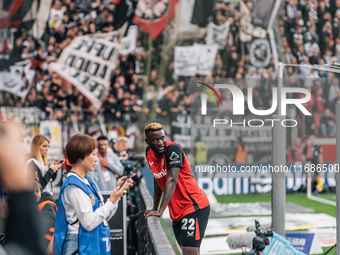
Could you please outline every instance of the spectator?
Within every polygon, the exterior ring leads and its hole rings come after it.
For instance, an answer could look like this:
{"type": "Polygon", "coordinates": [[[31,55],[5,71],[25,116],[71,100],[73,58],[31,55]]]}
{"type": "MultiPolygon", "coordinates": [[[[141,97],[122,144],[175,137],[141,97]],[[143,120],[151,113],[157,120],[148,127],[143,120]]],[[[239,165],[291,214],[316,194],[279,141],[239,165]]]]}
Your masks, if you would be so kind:
{"type": "Polygon", "coordinates": [[[129,148],[129,139],[126,137],[118,137],[112,145],[113,152],[122,160],[125,160],[129,158],[128,150],[129,148]]]}
{"type": "Polygon", "coordinates": [[[316,91],[315,94],[315,99],[314,112],[318,114],[322,114],[323,113],[326,100],[323,97],[323,90],[320,86],[316,91]]]}
{"type": "Polygon", "coordinates": [[[317,145],[313,142],[315,142],[315,136],[316,135],[312,134],[310,136],[309,134],[307,141],[306,140],[306,145],[303,150],[303,154],[305,155],[307,161],[316,166],[318,164],[323,164],[323,152],[319,145],[317,145]]]}
{"type": "Polygon", "coordinates": [[[55,220],[57,208],[56,204],[55,204],[53,196],[46,192],[42,193],[41,185],[35,181],[31,181],[30,186],[35,195],[39,212],[40,210],[41,220],[40,225],[42,226],[43,242],[43,246],[47,253],[47,254],[51,254],[53,245],[53,239],[55,220]]]}
{"type": "Polygon", "coordinates": [[[337,93],[336,98],[332,101],[331,105],[331,109],[330,107],[332,113],[335,113],[336,111],[336,104],[339,103],[340,103],[340,91],[337,91],[337,93]]]}
{"type": "Polygon", "coordinates": [[[322,137],[333,137],[335,136],[336,126],[335,119],[333,115],[329,109],[327,108],[326,108],[321,118],[320,125],[320,130],[322,137]]]}
{"type": "Polygon", "coordinates": [[[291,156],[294,162],[305,162],[306,160],[305,156],[303,152],[303,150],[306,145],[304,142],[303,144],[301,138],[298,137],[294,139],[294,143],[291,147],[291,156]]]}
{"type": "Polygon", "coordinates": [[[50,145],[50,141],[47,136],[41,135],[36,135],[33,139],[31,146],[31,158],[26,162],[25,167],[27,174],[27,178],[30,180],[37,180],[40,184],[42,188],[42,192],[47,192],[53,196],[53,187],[51,182],[56,178],[57,172],[62,166],[63,160],[60,160],[57,162],[52,163],[49,167],[48,172],[47,169],[48,162],[47,153],[50,145]]]}
{"type": "Polygon", "coordinates": [[[289,2],[287,6],[287,17],[291,20],[295,19],[297,15],[297,11],[296,2],[298,1],[293,0],[289,0],[289,2]]]}
{"type": "Polygon", "coordinates": [[[240,137],[236,139],[236,146],[234,152],[233,156],[232,154],[233,161],[237,164],[243,164],[247,162],[247,159],[248,149],[243,142],[241,137],[240,137]]]}
{"type": "Polygon", "coordinates": [[[117,178],[118,176],[122,176],[124,172],[124,167],[119,160],[116,154],[108,152],[109,144],[107,136],[101,136],[97,138],[98,146],[98,156],[99,160],[96,164],[94,172],[89,172],[88,175],[96,184],[100,191],[109,191],[113,190],[116,186],[117,178]]]}

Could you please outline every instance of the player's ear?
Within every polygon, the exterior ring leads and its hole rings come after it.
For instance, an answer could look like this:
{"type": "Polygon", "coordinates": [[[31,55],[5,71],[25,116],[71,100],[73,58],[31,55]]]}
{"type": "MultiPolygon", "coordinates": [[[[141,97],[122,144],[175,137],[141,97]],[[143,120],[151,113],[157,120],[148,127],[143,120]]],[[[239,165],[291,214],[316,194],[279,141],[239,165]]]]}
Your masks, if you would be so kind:
{"type": "Polygon", "coordinates": [[[145,137],[145,142],[148,146],[149,145],[147,137],[145,137]]]}

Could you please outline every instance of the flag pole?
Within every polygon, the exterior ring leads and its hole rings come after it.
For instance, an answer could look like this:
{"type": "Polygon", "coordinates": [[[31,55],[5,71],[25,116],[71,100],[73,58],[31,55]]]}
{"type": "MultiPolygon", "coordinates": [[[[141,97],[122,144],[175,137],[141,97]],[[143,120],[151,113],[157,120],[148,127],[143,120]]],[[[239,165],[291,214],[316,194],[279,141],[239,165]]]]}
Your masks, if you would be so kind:
{"type": "MultiPolygon", "coordinates": [[[[163,41],[161,57],[161,62],[159,68],[158,76],[157,79],[157,83],[155,93],[159,94],[158,93],[161,86],[169,59],[169,50],[172,48],[168,46],[171,45],[170,35],[168,33],[168,38],[164,38],[163,41]]],[[[152,109],[150,113],[149,122],[153,122],[155,119],[155,112],[157,100],[157,97],[153,97],[155,98],[152,98],[152,109]]],[[[165,29],[166,29],[168,24],[169,24],[169,11],[166,17],[166,22],[165,29]]],[[[170,2],[169,6],[171,6],[173,0],[170,0],[170,2]]]]}
{"type": "MultiPolygon", "coordinates": [[[[146,95],[149,90],[149,87],[151,70],[152,50],[153,41],[152,39],[154,20],[153,10],[154,8],[154,0],[151,0],[151,16],[150,27],[150,31],[148,39],[148,53],[146,69],[146,81],[143,87],[143,96],[147,96],[146,95]]],[[[142,106],[141,118],[139,120],[139,126],[142,130],[144,128],[147,114],[145,111],[147,110],[146,98],[144,98],[142,106]]]]}

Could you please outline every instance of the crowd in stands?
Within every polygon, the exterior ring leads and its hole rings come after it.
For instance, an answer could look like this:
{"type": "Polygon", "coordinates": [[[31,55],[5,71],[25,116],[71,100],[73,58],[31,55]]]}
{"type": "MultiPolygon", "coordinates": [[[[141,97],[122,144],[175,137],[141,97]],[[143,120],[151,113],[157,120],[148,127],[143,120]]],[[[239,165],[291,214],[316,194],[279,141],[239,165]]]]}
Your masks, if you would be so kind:
{"type": "MultiPolygon", "coordinates": [[[[102,1],[98,0],[91,2],[91,12],[80,12],[75,10],[75,2],[70,0],[54,0],[52,8],[59,10],[64,9],[64,14],[62,20],[62,24],[57,28],[49,28],[51,36],[47,45],[39,44],[29,34],[22,31],[17,32],[13,51],[21,52],[21,58],[31,60],[32,66],[35,70],[35,79],[32,87],[26,98],[21,98],[15,95],[5,92],[1,92],[2,96],[2,100],[0,100],[0,106],[21,107],[27,107],[36,106],[46,113],[47,119],[54,119],[69,122],[72,118],[76,121],[81,121],[85,120],[95,122],[96,120],[97,111],[88,99],[83,96],[74,86],[55,73],[50,72],[48,69],[50,63],[56,61],[65,47],[67,47],[76,36],[114,31],[114,20],[116,16],[116,4],[111,1],[102,1]]],[[[106,99],[103,103],[102,108],[106,116],[111,116],[112,119],[123,120],[128,114],[132,114],[140,110],[144,79],[145,70],[144,65],[146,53],[142,45],[141,40],[138,40],[136,49],[128,56],[120,55],[117,61],[117,68],[112,78],[110,89],[108,90],[106,99]]]]}
{"type": "MultiPolygon", "coordinates": [[[[297,116],[300,126],[307,127],[303,135],[314,134],[321,137],[335,137],[335,104],[340,101],[340,88],[337,80],[325,79],[329,78],[338,78],[336,74],[307,67],[315,64],[320,65],[337,63],[340,56],[340,0],[290,0],[283,1],[279,14],[278,30],[281,36],[281,42],[277,42],[279,59],[288,64],[304,64],[304,67],[286,67],[285,72],[285,86],[305,87],[312,92],[312,100],[306,104],[306,108],[314,113],[312,117],[297,116]]],[[[61,26],[55,30],[50,28],[51,36],[47,46],[38,45],[29,34],[23,33],[15,40],[15,50],[21,51],[23,58],[31,59],[36,70],[36,78],[27,98],[22,98],[2,91],[0,105],[16,107],[36,106],[45,112],[50,119],[69,121],[72,117],[76,121],[88,120],[95,123],[97,112],[89,101],[77,89],[57,75],[48,71],[48,64],[56,60],[62,51],[74,37],[86,34],[110,32],[114,30],[115,19],[117,19],[116,5],[113,1],[92,0],[90,12],[82,13],[75,11],[75,3],[70,0],[55,0],[52,8],[65,10],[61,26]]],[[[143,97],[143,87],[146,81],[147,34],[139,29],[136,50],[127,56],[119,55],[116,69],[106,98],[101,108],[107,116],[111,116],[112,120],[122,120],[126,116],[142,111],[143,100],[147,101],[148,111],[150,111],[153,101],[158,101],[155,110],[158,117],[170,120],[177,114],[188,114],[190,110],[190,94],[188,90],[189,77],[177,77],[173,76],[174,64],[173,53],[169,55],[163,79],[159,79],[162,52],[168,35],[173,28],[171,21],[160,36],[153,41],[150,79],[149,83],[151,90],[143,97]],[[158,84],[161,89],[156,96],[153,92],[158,84]]],[[[230,26],[229,32],[224,49],[219,49],[211,78],[266,79],[265,83],[254,83],[254,107],[268,109],[271,103],[272,88],[276,83],[276,71],[273,57],[267,68],[256,68],[250,63],[249,49],[250,43],[240,42],[240,25],[241,13],[238,3],[219,0],[215,5],[210,20],[219,25],[228,21],[230,26]]],[[[205,43],[204,38],[185,41],[183,45],[190,45],[194,42],[205,43]]],[[[245,1],[247,6],[251,11],[253,1],[245,1]]]]}
{"type": "MultiPolygon", "coordinates": [[[[299,113],[293,117],[298,120],[300,128],[299,135],[304,136],[314,133],[318,137],[335,137],[335,104],[340,101],[340,88],[337,74],[323,70],[313,69],[311,65],[336,65],[340,56],[340,1],[330,0],[291,0],[283,1],[279,13],[279,22],[275,25],[280,33],[281,42],[277,42],[278,55],[281,61],[288,64],[304,64],[300,67],[286,67],[284,71],[284,86],[308,88],[311,92],[313,98],[304,106],[314,115],[306,117],[299,113]]],[[[217,1],[211,19],[215,24],[220,25],[228,21],[230,26],[229,34],[223,49],[218,51],[215,66],[211,76],[215,79],[226,78],[246,79],[245,82],[237,82],[238,86],[247,94],[246,86],[254,88],[253,96],[254,108],[259,109],[269,109],[271,105],[272,89],[277,83],[277,75],[273,57],[267,68],[257,68],[251,64],[249,52],[250,43],[240,41],[240,20],[242,16],[237,3],[225,1],[217,1]]],[[[176,110],[171,107],[184,105],[185,98],[176,102],[177,95],[174,89],[172,96],[164,96],[162,103],[164,109],[176,110]]],[[[176,89],[180,89],[182,78],[188,83],[186,78],[180,77],[176,89]]],[[[248,8],[252,10],[252,1],[245,1],[248,8]]],[[[194,42],[205,43],[203,38],[194,42]]],[[[224,101],[231,103],[229,96],[224,101]]]]}

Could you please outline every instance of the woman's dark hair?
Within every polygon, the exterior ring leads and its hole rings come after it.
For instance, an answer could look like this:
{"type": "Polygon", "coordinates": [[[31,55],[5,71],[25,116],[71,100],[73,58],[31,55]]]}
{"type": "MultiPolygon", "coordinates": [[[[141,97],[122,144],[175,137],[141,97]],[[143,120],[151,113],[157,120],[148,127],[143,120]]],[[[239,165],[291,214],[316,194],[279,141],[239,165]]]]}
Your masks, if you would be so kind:
{"type": "Polygon", "coordinates": [[[78,133],[78,134],[73,135],[69,140],[65,148],[65,153],[68,160],[70,164],[74,164],[78,162],[78,160],[82,160],[97,148],[97,141],[92,137],[88,135],[78,133]]]}

